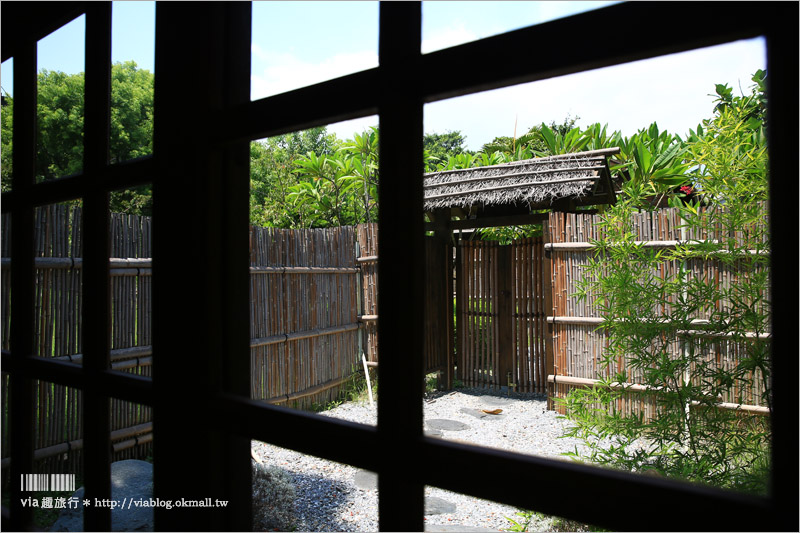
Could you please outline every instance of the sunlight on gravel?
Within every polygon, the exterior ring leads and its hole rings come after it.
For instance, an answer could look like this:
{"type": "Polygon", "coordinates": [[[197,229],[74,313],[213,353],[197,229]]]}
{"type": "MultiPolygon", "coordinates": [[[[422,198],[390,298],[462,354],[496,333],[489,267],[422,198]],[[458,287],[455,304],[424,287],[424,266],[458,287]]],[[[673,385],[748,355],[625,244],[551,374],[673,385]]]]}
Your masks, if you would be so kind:
{"type": "MultiPolygon", "coordinates": [[[[429,436],[514,451],[527,454],[564,459],[561,454],[581,447],[578,440],[570,438],[560,438],[568,421],[559,418],[557,413],[546,410],[546,400],[541,396],[516,394],[512,396],[486,394],[485,390],[459,389],[455,391],[428,393],[424,400],[425,431],[429,436]]],[[[296,494],[295,507],[296,529],[302,531],[378,531],[377,510],[378,500],[376,475],[351,466],[320,459],[253,440],[253,451],[267,465],[283,469],[293,477],[296,494]]],[[[506,530],[513,525],[506,517],[517,518],[517,508],[429,486],[425,488],[426,503],[425,530],[432,531],[506,530]]],[[[366,401],[346,403],[319,414],[374,426],[377,418],[377,404],[370,407],[366,401]]],[[[550,527],[549,519],[534,520],[530,525],[530,531],[547,531],[550,527]]]]}

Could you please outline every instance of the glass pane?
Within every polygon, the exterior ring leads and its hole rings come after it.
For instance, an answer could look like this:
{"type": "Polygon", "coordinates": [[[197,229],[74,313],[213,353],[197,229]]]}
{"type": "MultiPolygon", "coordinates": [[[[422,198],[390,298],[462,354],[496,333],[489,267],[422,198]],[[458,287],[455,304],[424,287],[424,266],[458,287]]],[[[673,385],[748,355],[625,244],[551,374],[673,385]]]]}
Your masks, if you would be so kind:
{"type": "MultiPolygon", "coordinates": [[[[517,531],[511,528],[514,524],[506,517],[519,518],[514,514],[519,510],[514,507],[464,494],[442,489],[432,486],[425,486],[425,508],[424,525],[426,531],[517,531]]],[[[531,522],[528,529],[519,531],[550,531],[547,521],[531,522]]],[[[498,480],[499,484],[507,481],[498,480]]],[[[513,483],[520,483],[517,479],[513,483]]]]}
{"type": "Polygon", "coordinates": [[[442,253],[427,249],[430,301],[424,311],[454,316],[455,332],[442,324],[426,338],[426,369],[435,371],[429,356],[442,350],[436,343],[455,334],[454,380],[451,389],[441,375],[429,374],[424,426],[444,438],[540,456],[567,457],[593,464],[765,495],[769,466],[769,350],[771,325],[768,258],[770,238],[767,223],[767,146],[763,128],[766,115],[764,40],[755,39],[428,104],[425,108],[425,148],[439,159],[429,161],[425,189],[427,214],[435,223],[440,209],[461,229],[454,232],[455,250],[443,254],[454,259],[455,288],[430,284],[442,274],[442,253]],[[567,192],[568,187],[589,157],[600,157],[600,173],[593,178],[615,193],[595,196],[600,186],[567,192]],[[542,214],[547,224],[529,218],[519,224],[506,218],[542,214]],[[630,242],[645,242],[646,246],[625,248],[630,242]],[[446,309],[455,292],[455,310],[446,309]]]}
{"type": "MultiPolygon", "coordinates": [[[[50,530],[62,515],[77,507],[78,501],[72,495],[82,483],[83,445],[83,429],[80,390],[48,382],[35,380],[34,385],[34,452],[33,471],[22,481],[33,506],[33,524],[37,529],[50,530]]],[[[8,483],[21,481],[8,479],[8,433],[3,431],[3,485],[4,493],[3,505],[7,505],[8,483]]],[[[3,427],[7,427],[8,411],[3,409],[3,427]]],[[[79,518],[72,530],[82,530],[82,523],[79,518]]],[[[57,530],[71,530],[56,526],[57,530]]]]}
{"type": "Polygon", "coordinates": [[[110,197],[111,214],[110,227],[110,269],[112,325],[111,338],[111,368],[146,377],[152,377],[152,185],[148,184],[136,188],[112,191],[110,197]]]}
{"type": "Polygon", "coordinates": [[[656,122],[661,130],[684,136],[706,118],[714,107],[716,84],[728,84],[735,94],[746,92],[753,74],[760,69],[766,69],[766,48],[762,37],[692,51],[489,91],[425,105],[425,133],[443,133],[456,130],[466,138],[465,147],[475,153],[499,136],[509,140],[520,137],[542,123],[552,126],[578,126],[585,128],[594,123],[607,124],[609,136],[614,130],[630,136],[656,122]]]}
{"type": "Polygon", "coordinates": [[[155,2],[112,2],[112,78],[111,101],[110,157],[111,164],[151,154],[153,131],[155,2]]]}
{"type": "Polygon", "coordinates": [[[423,5],[423,31],[422,53],[427,53],[530,26],[604,7],[619,2],[605,1],[582,1],[578,2],[558,1],[453,1],[444,2],[425,1],[423,5]]]}
{"type": "MultiPolygon", "coordinates": [[[[149,472],[150,486],[145,483],[138,488],[144,498],[152,495],[152,468],[153,446],[152,419],[152,407],[112,398],[110,411],[111,419],[112,462],[127,460],[134,460],[138,462],[135,466],[149,472]]],[[[114,496],[112,484],[112,499],[114,496]]]]}
{"type": "Polygon", "coordinates": [[[0,141],[3,145],[0,149],[0,191],[5,192],[11,190],[12,186],[11,180],[12,174],[12,145],[13,123],[13,97],[11,96],[13,89],[13,57],[0,64],[0,91],[2,94],[2,100],[0,106],[0,118],[1,124],[0,141]]]}
{"type": "Polygon", "coordinates": [[[2,263],[0,272],[2,287],[2,296],[0,296],[2,315],[2,328],[0,332],[2,335],[1,342],[3,351],[10,351],[10,344],[11,322],[10,318],[11,302],[11,213],[1,213],[2,225],[0,228],[0,254],[2,263]]]}
{"type": "Polygon", "coordinates": [[[311,456],[258,441],[252,441],[253,460],[253,531],[377,531],[377,478],[374,473],[348,465],[311,456]]]}
{"type": "MultiPolygon", "coordinates": [[[[373,127],[354,134],[357,121],[296,132],[251,143],[250,269],[251,319],[252,397],[272,404],[313,411],[330,416],[342,416],[336,407],[350,401],[364,406],[363,423],[374,424],[377,396],[374,367],[377,362],[375,273],[377,266],[376,218],[378,213],[377,172],[378,133],[373,127]],[[336,132],[347,132],[341,140],[336,132]]],[[[378,122],[375,116],[363,120],[378,122]]]]}
{"type": "Polygon", "coordinates": [[[254,2],[252,9],[251,99],[255,100],[336,78],[378,66],[378,2],[292,2],[254,2]],[[356,28],[356,31],[341,31],[341,28],[356,28]]]}
{"type": "Polygon", "coordinates": [[[83,170],[83,143],[85,44],[85,16],[82,15],[38,42],[38,122],[36,174],[37,182],[79,173],[83,170]]]}
{"type": "Polygon", "coordinates": [[[78,200],[70,203],[53,204],[37,208],[35,212],[35,308],[34,355],[80,364],[82,360],[82,259],[83,255],[82,222],[82,209],[78,200]]]}

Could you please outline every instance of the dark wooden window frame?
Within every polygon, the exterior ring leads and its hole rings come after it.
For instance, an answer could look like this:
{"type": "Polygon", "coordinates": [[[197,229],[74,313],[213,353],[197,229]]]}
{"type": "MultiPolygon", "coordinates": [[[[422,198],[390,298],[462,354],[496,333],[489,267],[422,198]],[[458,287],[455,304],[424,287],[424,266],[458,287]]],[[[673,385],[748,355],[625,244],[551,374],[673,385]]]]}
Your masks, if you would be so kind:
{"type": "MultiPolygon", "coordinates": [[[[421,4],[414,2],[382,3],[380,11],[380,67],[253,102],[249,101],[250,3],[157,3],[156,13],[156,111],[154,157],[117,165],[108,165],[111,3],[5,2],[3,9],[2,60],[14,56],[14,191],[2,195],[2,210],[12,212],[13,343],[1,366],[11,377],[12,479],[32,470],[32,380],[45,380],[83,389],[86,457],[84,472],[87,497],[109,498],[109,397],[154,406],[155,496],[164,499],[217,498],[231,501],[226,509],[157,509],[156,528],[171,530],[247,530],[250,526],[250,438],[375,471],[379,474],[381,530],[422,531],[425,484],[617,529],[698,530],[798,530],[798,511],[797,306],[790,302],[796,294],[796,206],[798,169],[797,92],[797,3],[637,3],[617,5],[421,56],[421,4]],[[422,105],[461,95],[763,35],[767,42],[771,192],[773,309],[787,310],[774,314],[773,411],[773,469],[771,496],[763,498],[428,438],[422,434],[421,356],[423,323],[420,314],[424,257],[422,207],[422,105]],[[381,397],[377,429],[249,401],[248,292],[248,145],[250,140],[377,113],[381,119],[381,197],[381,222],[380,275],[381,397]],[[108,370],[108,338],[88,333],[106,330],[108,323],[108,192],[149,182],[154,185],[154,376],[152,381],[108,370]],[[33,299],[18,296],[33,293],[33,208],[79,197],[85,205],[84,358],[83,367],[32,357],[33,299]],[[36,41],[81,13],[86,13],[86,147],[83,174],[44,183],[34,183],[36,88],[36,41]],[[193,249],[195,269],[184,269],[184,249],[193,249]]],[[[3,517],[4,529],[22,530],[30,527],[30,510],[17,503],[24,494],[12,484],[12,507],[3,517]]],[[[85,511],[86,530],[110,530],[110,512],[93,506],[85,511]]]]}

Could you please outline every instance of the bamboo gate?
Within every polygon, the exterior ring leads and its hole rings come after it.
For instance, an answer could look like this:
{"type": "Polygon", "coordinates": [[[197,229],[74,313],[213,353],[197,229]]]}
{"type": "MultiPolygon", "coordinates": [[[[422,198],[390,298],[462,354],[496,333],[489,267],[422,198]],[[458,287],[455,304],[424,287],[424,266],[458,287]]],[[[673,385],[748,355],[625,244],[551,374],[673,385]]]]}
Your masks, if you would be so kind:
{"type": "MultiPolygon", "coordinates": [[[[551,360],[548,379],[551,389],[548,396],[551,406],[553,398],[562,398],[575,387],[591,386],[601,377],[611,377],[600,367],[601,356],[607,345],[607,335],[600,326],[603,319],[591,301],[579,300],[575,295],[579,281],[585,277],[584,269],[593,254],[590,241],[598,238],[598,215],[573,213],[551,213],[545,232],[547,257],[545,269],[552,280],[552,314],[547,318],[551,343],[549,347],[551,360]]],[[[671,208],[635,214],[633,220],[637,240],[645,246],[660,248],[670,247],[681,241],[723,239],[723,235],[717,230],[705,230],[701,233],[680,228],[684,224],[677,209],[671,208]]],[[[727,263],[718,259],[697,257],[685,262],[689,280],[711,280],[724,290],[733,286],[746,274],[742,262],[727,263]]],[[[764,414],[769,412],[763,400],[764,386],[760,370],[755,369],[745,383],[736,383],[721,400],[720,407],[764,414]]],[[[718,338],[702,355],[728,371],[735,367],[743,353],[743,343],[754,340],[732,340],[723,333],[712,335],[718,338]]],[[[645,400],[635,392],[625,395],[616,408],[623,414],[641,413],[647,418],[655,411],[654,399],[645,400]]],[[[676,356],[694,336],[713,336],[699,331],[686,331],[679,341],[669,344],[670,355],[676,356]]],[[[711,318],[711,313],[723,311],[730,302],[718,301],[713,309],[700,310],[693,315],[693,323],[701,324],[711,318]]],[[[628,368],[625,361],[619,361],[615,372],[627,371],[633,391],[643,382],[641,374],[628,368]]],[[[655,275],[663,277],[674,274],[679,267],[675,262],[664,261],[655,275]]],[[[770,294],[763,294],[760,306],[768,305],[770,294]]],[[[768,340],[769,334],[762,334],[760,342],[768,340]]]]}
{"type": "Polygon", "coordinates": [[[541,237],[516,240],[510,246],[488,241],[459,241],[457,245],[456,302],[456,333],[459,370],[458,377],[466,386],[494,388],[509,387],[519,392],[546,393],[546,373],[545,346],[546,342],[543,264],[543,242],[541,237]]]}

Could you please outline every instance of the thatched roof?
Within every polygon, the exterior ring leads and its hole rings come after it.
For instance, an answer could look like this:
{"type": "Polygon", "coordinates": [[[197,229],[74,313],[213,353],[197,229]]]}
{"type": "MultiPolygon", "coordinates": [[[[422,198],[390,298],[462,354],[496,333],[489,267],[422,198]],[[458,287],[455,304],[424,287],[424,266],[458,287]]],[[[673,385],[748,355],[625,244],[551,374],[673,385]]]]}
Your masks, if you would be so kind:
{"type": "Polygon", "coordinates": [[[551,205],[557,200],[568,198],[582,199],[581,204],[599,204],[613,202],[614,195],[606,157],[620,152],[618,147],[506,163],[498,165],[429,173],[424,175],[424,207],[426,211],[442,208],[460,207],[468,209],[475,206],[520,205],[539,208],[551,205]]]}

